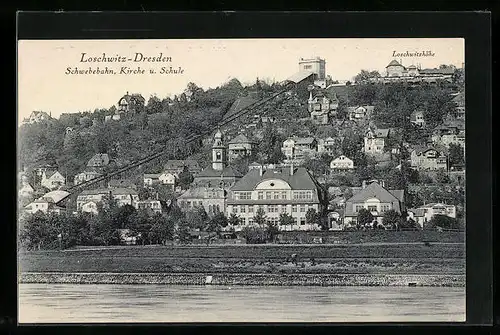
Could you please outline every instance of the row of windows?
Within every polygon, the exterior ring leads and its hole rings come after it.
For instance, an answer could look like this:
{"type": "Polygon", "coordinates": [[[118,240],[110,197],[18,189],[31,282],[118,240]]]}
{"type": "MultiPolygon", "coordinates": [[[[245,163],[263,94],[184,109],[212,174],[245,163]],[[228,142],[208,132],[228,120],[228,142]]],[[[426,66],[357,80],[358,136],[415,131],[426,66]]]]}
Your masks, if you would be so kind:
{"type": "MultiPolygon", "coordinates": [[[[368,205],[366,209],[371,212],[375,212],[378,211],[378,207],[375,205],[368,205]]],[[[379,207],[381,208],[380,211],[383,212],[390,210],[390,205],[388,204],[383,204],[379,207]]],[[[355,212],[359,212],[361,209],[365,208],[364,205],[356,205],[355,208],[355,212]]]]}
{"type": "MultiPolygon", "coordinates": [[[[235,205],[232,209],[232,213],[252,213],[257,212],[260,207],[267,213],[287,213],[287,205],[261,205],[263,206],[255,205],[235,205]]],[[[298,212],[305,213],[308,209],[308,205],[292,205],[292,212],[298,212]]]]}
{"type": "MultiPolygon", "coordinates": [[[[244,219],[243,217],[240,222],[245,225],[253,225],[254,223],[254,219],[252,218],[248,218],[244,219]]],[[[304,225],[306,224],[306,219],[304,218],[299,218],[301,219],[295,218],[292,219],[294,220],[293,225],[299,225],[297,224],[304,225]]],[[[280,224],[279,219],[280,218],[274,217],[275,218],[270,218],[266,221],[273,224],[278,225],[280,224]]]]}
{"type": "Polygon", "coordinates": [[[295,191],[293,194],[293,199],[304,200],[308,200],[312,199],[312,191],[295,191]]]}
{"type": "Polygon", "coordinates": [[[251,192],[234,192],[234,198],[237,200],[250,200],[251,198],[251,192]]]}

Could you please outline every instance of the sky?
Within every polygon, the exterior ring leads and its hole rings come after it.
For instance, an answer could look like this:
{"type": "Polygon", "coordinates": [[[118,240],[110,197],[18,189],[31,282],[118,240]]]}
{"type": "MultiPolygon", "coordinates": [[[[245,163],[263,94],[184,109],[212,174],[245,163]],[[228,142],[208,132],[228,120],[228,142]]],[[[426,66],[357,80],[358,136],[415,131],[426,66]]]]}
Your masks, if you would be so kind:
{"type": "Polygon", "coordinates": [[[34,110],[42,110],[57,118],[62,113],[92,111],[97,108],[111,108],[126,92],[142,94],[147,101],[152,94],[162,98],[182,93],[190,81],[205,89],[214,88],[235,77],[243,83],[254,83],[256,78],[279,81],[285,80],[299,70],[298,63],[300,58],[320,57],[326,60],[326,74],[337,80],[351,80],[361,69],[378,71],[383,75],[386,65],[393,59],[402,60],[404,66],[421,64],[422,68],[434,68],[442,64],[452,64],[460,68],[465,61],[464,39],[412,39],[215,39],[161,40],[18,40],[18,121],[20,122],[34,110]],[[79,74],[67,74],[68,67],[83,70],[107,67],[116,70],[116,75],[79,74]],[[134,62],[127,59],[136,57],[136,53],[152,57],[161,55],[172,59],[168,62],[134,62]],[[127,62],[82,62],[82,52],[84,61],[91,57],[115,57],[124,57],[127,62]],[[393,57],[394,53],[407,52],[432,52],[434,56],[418,57],[393,57]],[[144,70],[145,74],[118,74],[123,66],[135,69],[139,66],[144,70]],[[171,67],[175,69],[183,68],[183,74],[161,74],[161,67],[171,67]],[[156,73],[151,75],[149,69],[154,69],[156,73]]]}

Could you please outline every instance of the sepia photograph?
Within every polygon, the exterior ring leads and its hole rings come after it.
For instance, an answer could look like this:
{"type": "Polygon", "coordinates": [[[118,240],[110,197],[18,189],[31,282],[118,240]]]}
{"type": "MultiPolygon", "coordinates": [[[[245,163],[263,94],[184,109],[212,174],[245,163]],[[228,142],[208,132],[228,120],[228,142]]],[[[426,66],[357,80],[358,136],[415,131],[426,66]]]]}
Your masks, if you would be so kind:
{"type": "Polygon", "coordinates": [[[17,67],[17,201],[18,323],[118,323],[275,322],[357,323],[366,322],[464,322],[466,318],[465,38],[236,38],[210,39],[18,40],[17,67]]]}

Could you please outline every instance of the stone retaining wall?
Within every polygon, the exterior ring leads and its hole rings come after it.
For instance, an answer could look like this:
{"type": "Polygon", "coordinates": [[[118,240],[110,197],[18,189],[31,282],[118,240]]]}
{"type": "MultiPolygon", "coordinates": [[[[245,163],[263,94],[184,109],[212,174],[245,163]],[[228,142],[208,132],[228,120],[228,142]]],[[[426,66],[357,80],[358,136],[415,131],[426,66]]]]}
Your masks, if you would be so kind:
{"type": "MultiPolygon", "coordinates": [[[[213,274],[210,285],[244,285],[267,286],[430,286],[453,287],[465,287],[465,275],[396,275],[374,274],[341,274],[337,275],[325,274],[213,274]]],[[[28,272],[20,274],[19,283],[79,284],[155,284],[178,285],[206,285],[207,274],[194,274],[188,273],[184,274],[164,273],[43,273],[28,272]]]]}

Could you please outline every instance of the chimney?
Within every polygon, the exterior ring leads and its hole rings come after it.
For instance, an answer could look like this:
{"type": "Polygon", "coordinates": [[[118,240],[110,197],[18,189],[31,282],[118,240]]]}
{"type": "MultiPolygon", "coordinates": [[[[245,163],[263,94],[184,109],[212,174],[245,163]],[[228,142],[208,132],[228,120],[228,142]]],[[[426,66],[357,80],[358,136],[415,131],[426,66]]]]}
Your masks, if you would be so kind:
{"type": "Polygon", "coordinates": [[[363,180],[362,183],[362,188],[365,189],[366,187],[366,180],[363,180]]]}
{"type": "Polygon", "coordinates": [[[294,168],[293,161],[290,166],[290,175],[293,176],[294,172],[294,168]]]}
{"type": "Polygon", "coordinates": [[[262,176],[263,174],[263,167],[261,164],[259,167],[259,175],[262,176]]]}

